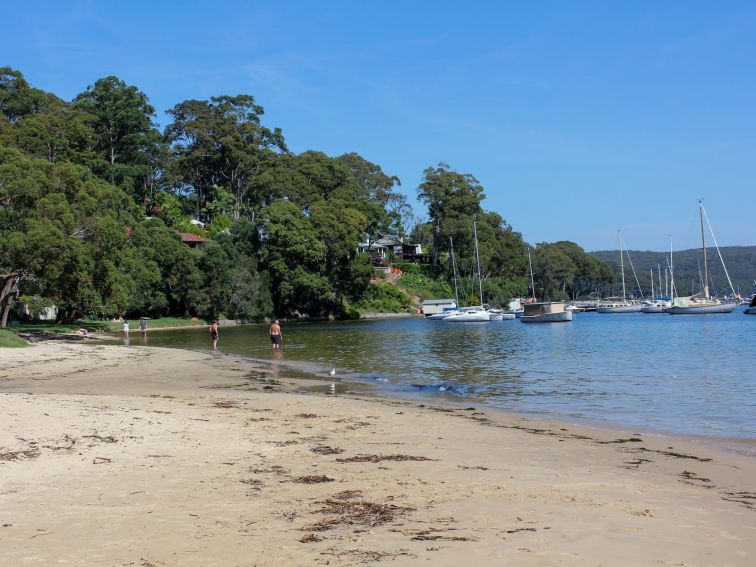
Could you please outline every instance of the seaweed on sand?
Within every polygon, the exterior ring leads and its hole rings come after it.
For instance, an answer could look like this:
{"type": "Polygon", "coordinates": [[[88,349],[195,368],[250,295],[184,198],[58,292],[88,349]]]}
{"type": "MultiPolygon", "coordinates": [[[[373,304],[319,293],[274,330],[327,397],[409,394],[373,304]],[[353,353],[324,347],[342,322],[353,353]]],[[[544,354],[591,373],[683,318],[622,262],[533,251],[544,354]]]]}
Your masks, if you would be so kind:
{"type": "Polygon", "coordinates": [[[344,499],[330,498],[320,503],[324,506],[315,512],[329,516],[311,525],[301,529],[304,531],[309,531],[313,532],[324,531],[343,525],[359,525],[373,527],[392,522],[396,517],[414,510],[414,508],[366,501],[357,501],[344,499]]]}
{"type": "Polygon", "coordinates": [[[340,458],[335,459],[338,462],[344,463],[359,462],[364,462],[377,463],[385,461],[434,461],[435,459],[419,456],[399,454],[390,455],[364,454],[360,454],[352,457],[340,458]]]}
{"type": "Polygon", "coordinates": [[[311,452],[321,455],[326,455],[339,454],[344,452],[344,450],[340,448],[336,447],[332,447],[324,445],[320,445],[310,448],[311,452]]]}
{"type": "Polygon", "coordinates": [[[328,477],[324,475],[307,475],[305,476],[300,476],[293,480],[293,482],[307,484],[312,484],[329,482],[333,482],[335,479],[328,477]]]}

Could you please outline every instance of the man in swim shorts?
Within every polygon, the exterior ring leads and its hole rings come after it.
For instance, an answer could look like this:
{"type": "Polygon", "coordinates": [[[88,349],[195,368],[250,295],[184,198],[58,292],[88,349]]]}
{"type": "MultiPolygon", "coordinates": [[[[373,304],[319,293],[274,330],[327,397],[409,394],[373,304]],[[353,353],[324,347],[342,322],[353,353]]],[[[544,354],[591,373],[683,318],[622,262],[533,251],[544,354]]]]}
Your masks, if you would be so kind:
{"type": "Polygon", "coordinates": [[[273,349],[276,350],[280,349],[280,347],[282,340],[282,334],[280,325],[278,320],[275,320],[271,326],[269,332],[273,349]]]}

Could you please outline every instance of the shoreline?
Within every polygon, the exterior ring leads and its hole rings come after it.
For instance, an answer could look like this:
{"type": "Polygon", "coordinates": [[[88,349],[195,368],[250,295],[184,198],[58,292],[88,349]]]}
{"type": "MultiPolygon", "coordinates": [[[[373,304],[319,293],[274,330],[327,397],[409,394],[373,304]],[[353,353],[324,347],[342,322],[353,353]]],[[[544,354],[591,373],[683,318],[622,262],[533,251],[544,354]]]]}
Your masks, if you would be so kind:
{"type": "Polygon", "coordinates": [[[238,356],[159,347],[126,348],[78,343],[44,343],[0,352],[0,396],[7,411],[0,416],[0,468],[3,480],[0,496],[0,562],[11,564],[47,564],[59,561],[91,565],[152,564],[156,565],[359,564],[392,559],[403,565],[430,560],[440,565],[508,563],[521,565],[608,564],[752,565],[756,552],[751,535],[756,526],[756,463],[752,458],[713,449],[678,437],[656,437],[510,415],[497,410],[435,402],[346,394],[329,395],[331,380],[289,378],[274,362],[256,363],[238,356]]]}
{"type": "MultiPolygon", "coordinates": [[[[426,392],[410,389],[410,382],[388,383],[378,382],[360,378],[355,378],[353,373],[339,375],[337,383],[341,385],[354,385],[360,388],[360,393],[350,392],[350,395],[364,396],[370,399],[402,400],[417,403],[426,403],[447,405],[451,407],[478,404],[483,410],[497,413],[507,417],[557,422],[567,426],[584,427],[600,430],[613,431],[618,434],[629,431],[635,431],[647,436],[682,440],[688,443],[705,445],[717,450],[731,452],[745,457],[756,458],[756,437],[742,437],[723,435],[708,435],[661,429],[633,424],[602,421],[596,418],[571,416],[564,414],[519,411],[500,407],[488,402],[485,398],[475,398],[452,394],[434,394],[430,389],[426,392]]],[[[305,360],[277,360],[224,352],[221,346],[218,351],[224,355],[237,357],[256,365],[275,365],[292,373],[292,378],[298,378],[297,374],[301,374],[314,381],[329,380],[326,367],[319,372],[315,370],[316,364],[305,360]]],[[[150,347],[209,354],[213,352],[210,348],[189,348],[172,347],[150,347]]],[[[149,345],[129,345],[138,349],[149,345]]]]}

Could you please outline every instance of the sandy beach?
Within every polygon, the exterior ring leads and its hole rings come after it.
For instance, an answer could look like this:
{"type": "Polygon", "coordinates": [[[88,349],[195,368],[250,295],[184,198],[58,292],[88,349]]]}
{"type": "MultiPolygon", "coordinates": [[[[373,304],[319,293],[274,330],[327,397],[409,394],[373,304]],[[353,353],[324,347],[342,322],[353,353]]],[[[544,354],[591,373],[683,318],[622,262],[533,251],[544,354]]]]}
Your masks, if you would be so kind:
{"type": "Polygon", "coordinates": [[[305,391],[313,382],[288,379],[269,366],[226,355],[144,347],[127,348],[95,342],[49,341],[24,349],[0,349],[0,565],[162,566],[349,565],[385,562],[395,565],[432,565],[635,566],[644,565],[729,566],[756,564],[756,459],[687,440],[545,422],[475,408],[305,391]]]}

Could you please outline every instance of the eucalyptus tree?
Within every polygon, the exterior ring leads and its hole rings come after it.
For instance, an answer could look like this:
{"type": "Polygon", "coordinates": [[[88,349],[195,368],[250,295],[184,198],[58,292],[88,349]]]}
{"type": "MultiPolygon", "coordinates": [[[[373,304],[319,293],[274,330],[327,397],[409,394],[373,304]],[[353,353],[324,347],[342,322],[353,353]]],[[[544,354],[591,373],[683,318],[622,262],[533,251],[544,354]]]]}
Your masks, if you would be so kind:
{"type": "Polygon", "coordinates": [[[467,243],[471,242],[472,228],[472,221],[481,211],[480,205],[485,196],[481,185],[473,175],[459,173],[450,169],[447,164],[441,163],[435,168],[430,167],[424,170],[424,177],[418,188],[418,198],[429,207],[427,211],[432,233],[431,252],[431,264],[437,265],[441,248],[449,236],[467,234],[467,243]]]}
{"type": "Polygon", "coordinates": [[[161,141],[161,135],[154,122],[155,110],[150,104],[147,96],[134,86],[130,86],[116,76],[109,76],[98,80],[75,98],[73,103],[75,108],[90,116],[89,122],[93,132],[93,149],[97,158],[90,164],[90,169],[99,176],[121,187],[137,201],[142,202],[147,198],[149,181],[154,175],[154,169],[161,166],[155,163],[153,158],[161,141]]]}
{"type": "Polygon", "coordinates": [[[208,218],[206,205],[218,186],[226,188],[234,198],[230,217],[236,222],[244,212],[254,216],[265,202],[269,179],[266,174],[273,165],[276,157],[287,152],[283,135],[279,127],[272,130],[262,125],[261,120],[264,111],[251,95],[213,97],[209,100],[188,100],[178,104],[168,111],[174,122],[166,128],[166,139],[172,145],[173,168],[174,172],[194,198],[197,216],[208,218]]]}

